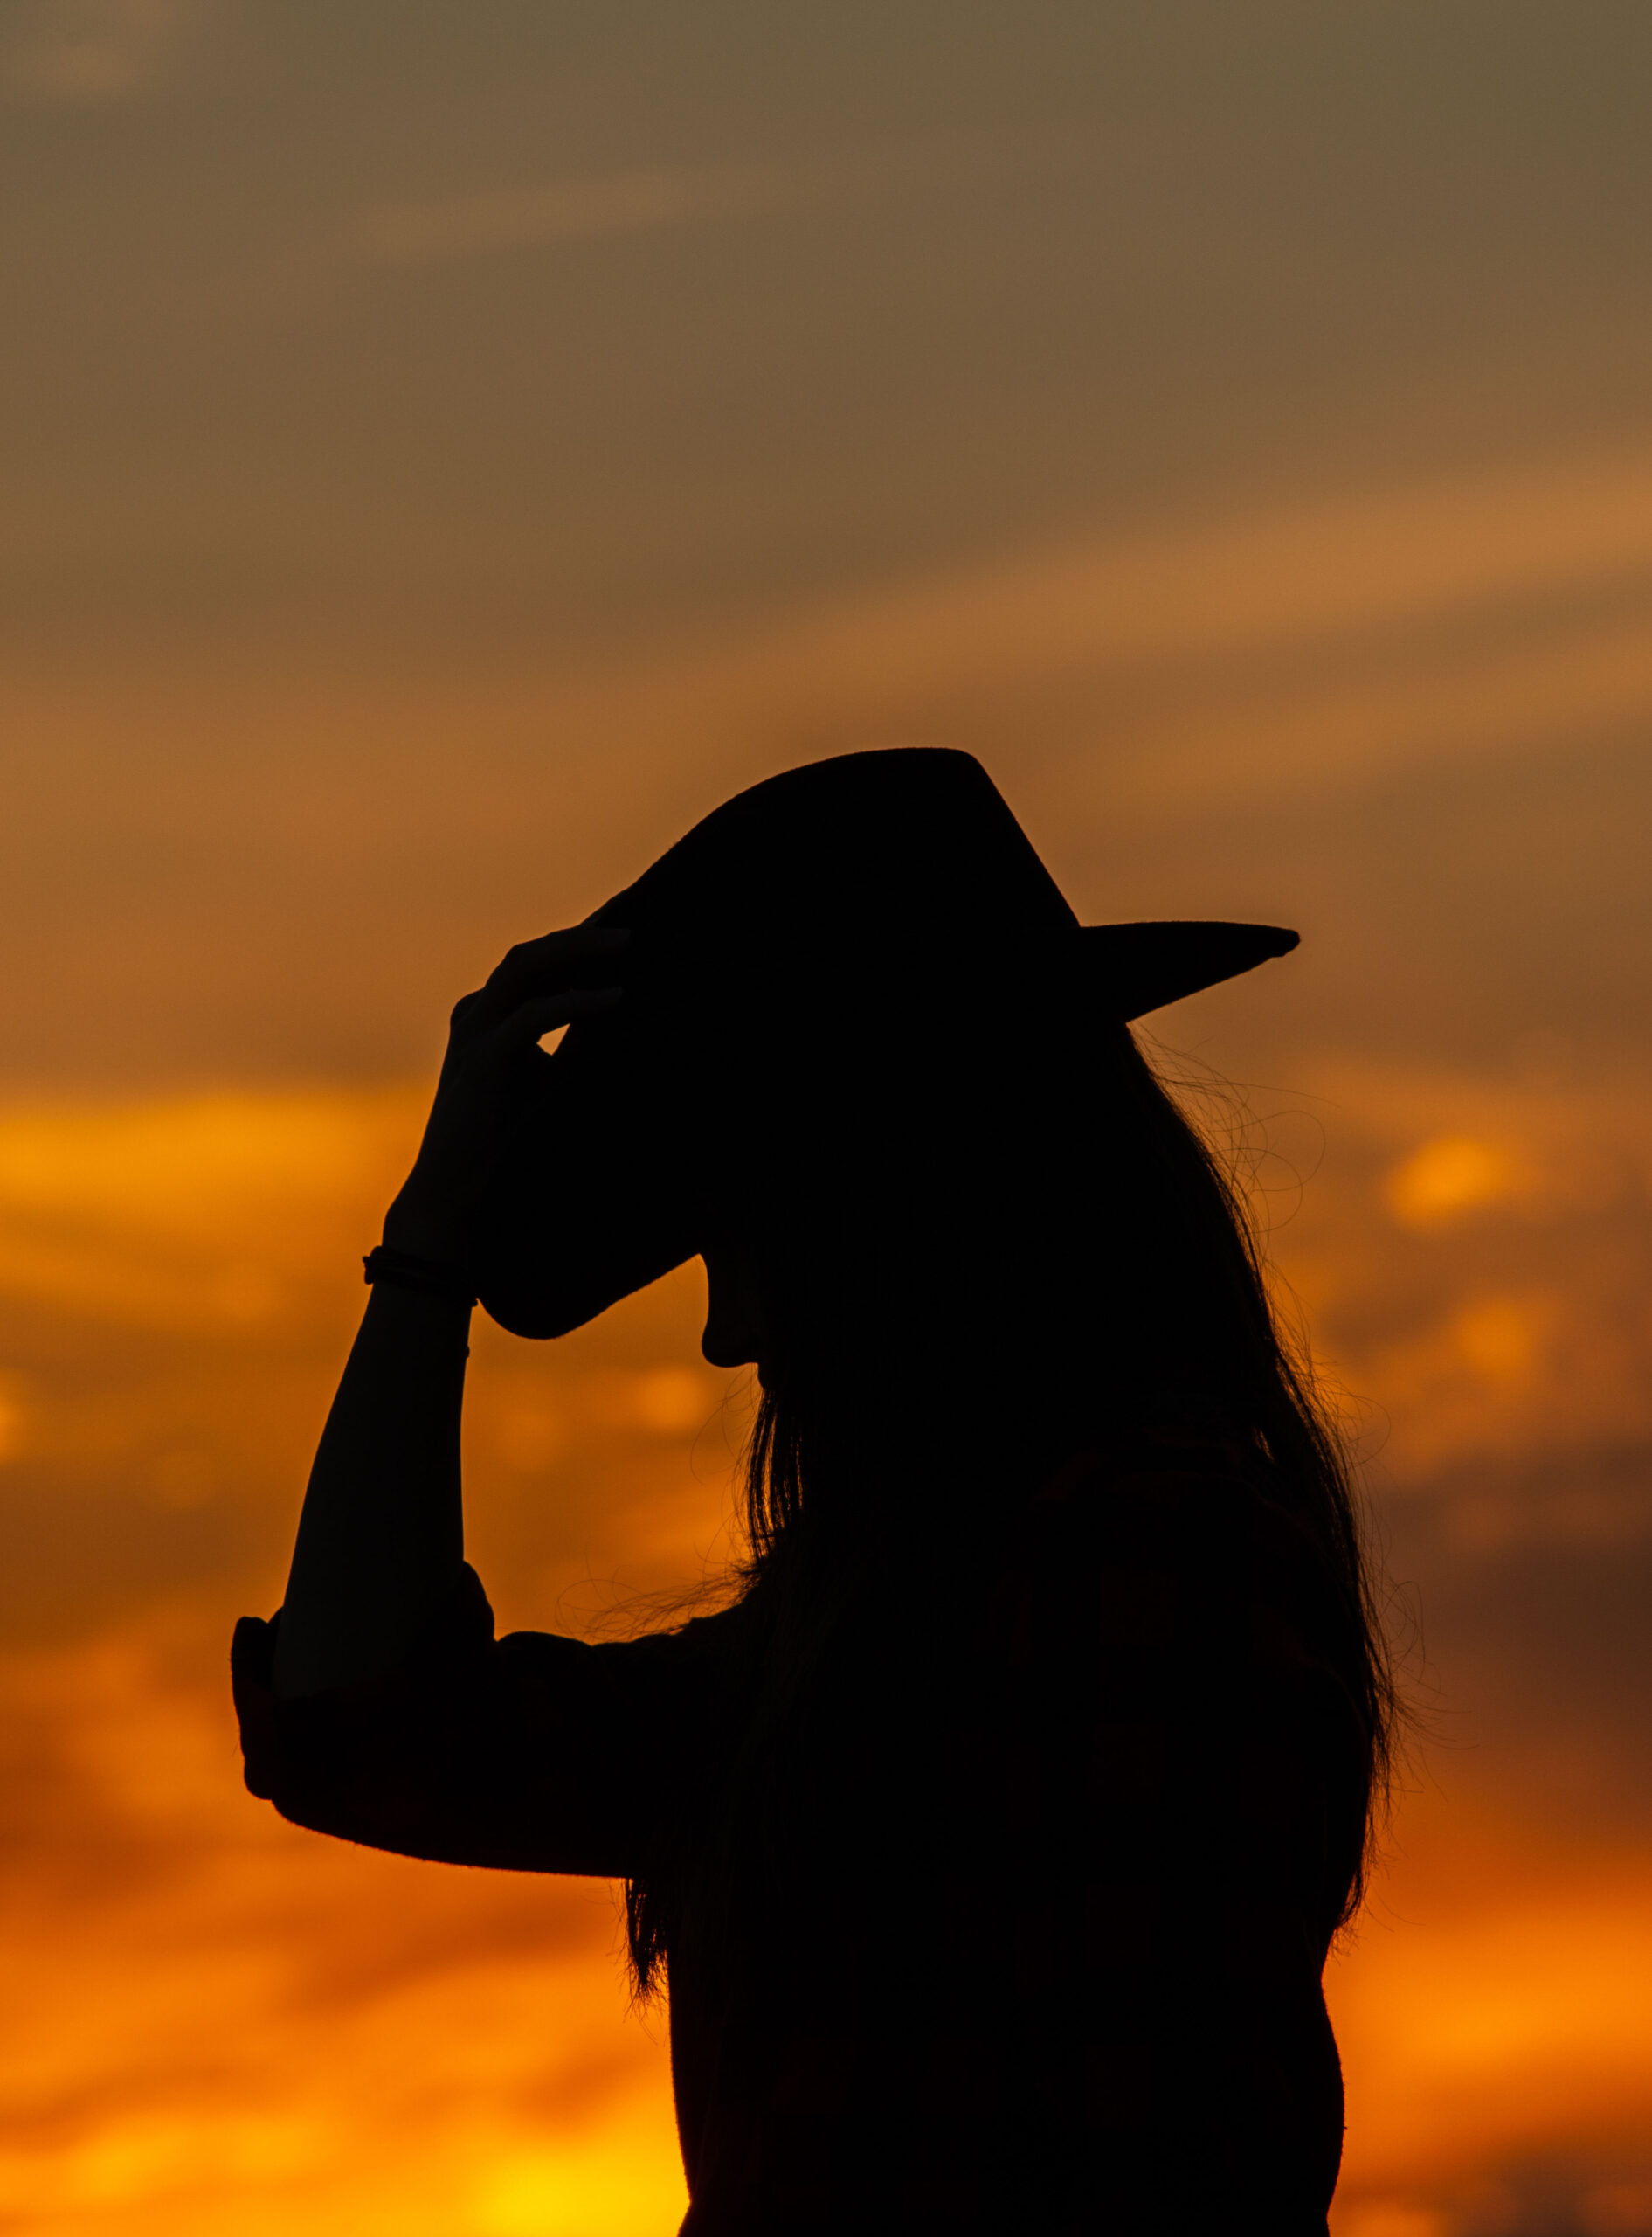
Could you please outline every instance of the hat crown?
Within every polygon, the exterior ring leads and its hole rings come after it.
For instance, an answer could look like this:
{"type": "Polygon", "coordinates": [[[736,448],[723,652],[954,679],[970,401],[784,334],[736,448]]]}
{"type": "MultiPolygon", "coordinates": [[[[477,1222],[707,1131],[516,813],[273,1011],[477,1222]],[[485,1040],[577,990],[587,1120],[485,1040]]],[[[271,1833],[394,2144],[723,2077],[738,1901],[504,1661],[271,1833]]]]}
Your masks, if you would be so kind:
{"type": "Polygon", "coordinates": [[[842,951],[869,940],[922,946],[1071,932],[1078,920],[984,767],[971,754],[947,748],[900,748],[850,754],[784,772],[741,793],[712,811],[598,912],[598,920],[643,932],[646,947],[711,945],[752,961],[799,965],[815,950],[842,951]]]}

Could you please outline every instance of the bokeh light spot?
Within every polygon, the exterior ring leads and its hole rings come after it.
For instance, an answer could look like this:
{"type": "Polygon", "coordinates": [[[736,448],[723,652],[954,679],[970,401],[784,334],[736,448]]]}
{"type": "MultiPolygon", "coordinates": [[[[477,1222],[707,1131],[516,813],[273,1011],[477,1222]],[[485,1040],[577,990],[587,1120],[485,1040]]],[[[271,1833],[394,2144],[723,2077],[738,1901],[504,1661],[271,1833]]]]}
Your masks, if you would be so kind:
{"type": "Polygon", "coordinates": [[[1466,1137],[1447,1136],[1426,1143],[1388,1174],[1386,1191],[1388,1205],[1402,1225],[1424,1229],[1519,1195],[1524,1176],[1517,1161],[1507,1150],[1493,1143],[1466,1137]]]}

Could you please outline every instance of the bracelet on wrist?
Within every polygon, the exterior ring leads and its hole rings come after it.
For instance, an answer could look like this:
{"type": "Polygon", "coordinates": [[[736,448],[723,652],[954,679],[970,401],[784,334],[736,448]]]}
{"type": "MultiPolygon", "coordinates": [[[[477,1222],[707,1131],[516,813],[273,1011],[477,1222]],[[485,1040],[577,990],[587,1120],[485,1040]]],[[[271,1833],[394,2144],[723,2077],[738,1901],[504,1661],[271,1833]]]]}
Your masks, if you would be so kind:
{"type": "Polygon", "coordinates": [[[452,1264],[400,1251],[381,1243],[363,1257],[363,1278],[366,1285],[385,1284],[474,1307],[478,1302],[474,1283],[462,1269],[452,1264]]]}

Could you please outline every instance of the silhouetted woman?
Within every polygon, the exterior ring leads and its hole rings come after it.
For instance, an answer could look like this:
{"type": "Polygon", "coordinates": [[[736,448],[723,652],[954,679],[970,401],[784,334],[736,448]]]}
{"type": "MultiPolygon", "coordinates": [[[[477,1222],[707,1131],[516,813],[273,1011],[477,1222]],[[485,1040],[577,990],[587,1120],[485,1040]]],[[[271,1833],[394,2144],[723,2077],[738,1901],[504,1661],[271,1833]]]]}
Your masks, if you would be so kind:
{"type": "Polygon", "coordinates": [[[867,2232],[1323,2233],[1342,2144],[1340,2070],[1319,1984],[1329,1942],[1358,1902],[1372,1805],[1386,1773],[1393,1697],[1338,1447],[1277,1336],[1243,1221],[1213,1161],[1137,1053],[1126,1021],[1295,945],[1271,928],[1180,924],[1082,928],[980,766],[963,753],[921,750],[850,756],[785,773],[723,805],[584,926],[521,945],[459,1009],[424,1145],[366,1267],[373,1294],[316,1458],[282,1615],[238,1632],[236,1673],[252,1789],[301,1824],[420,1858],[624,1878],[636,1984],[667,1988],[691,2237],[867,2232]],[[461,1551],[459,1422],[472,1300],[522,1335],[555,1337],[696,1253],[708,1270],[708,1359],[757,1362],[763,1392],[746,1472],[747,1546],[734,1604],[672,1631],[600,1646],[534,1633],[501,1638],[461,1551]],[[573,1020],[553,1056],[536,1042],[573,1020]]]}

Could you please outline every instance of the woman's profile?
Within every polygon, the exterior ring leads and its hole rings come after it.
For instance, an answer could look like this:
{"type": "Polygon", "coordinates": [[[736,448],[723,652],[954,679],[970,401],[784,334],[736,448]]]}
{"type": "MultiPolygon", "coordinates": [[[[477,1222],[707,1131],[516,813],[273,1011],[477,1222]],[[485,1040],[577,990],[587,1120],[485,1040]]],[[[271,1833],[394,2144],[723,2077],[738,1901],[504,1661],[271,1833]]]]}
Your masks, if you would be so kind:
{"type": "Polygon", "coordinates": [[[1393,1693],[1338,1442],[1275,1325],[1241,1208],[1131,1039],[1130,1020],[1289,950],[1295,934],[1225,923],[1082,926],[980,765],[965,753],[919,749],[851,755],[785,772],[727,801],[582,926],[525,943],[458,1008],[424,1144],[367,1264],[369,1305],[315,1458],[281,1615],[239,1626],[233,1659],[251,1788],[301,1825],[420,1858],[624,1880],[634,1984],[667,1991],[691,2237],[959,2231],[1323,2236],[1342,2148],[1342,2081],[1320,1981],[1331,1939],[1355,1912],[1388,1764],[1393,1693]],[[462,1548],[459,1417],[473,1302],[521,1335],[554,1339],[696,1254],[708,1273],[708,1359],[757,1366],[762,1394],[745,1465],[745,1548],[731,1603],[672,1629],[603,1645],[529,1632],[501,1638],[462,1548]]]}

